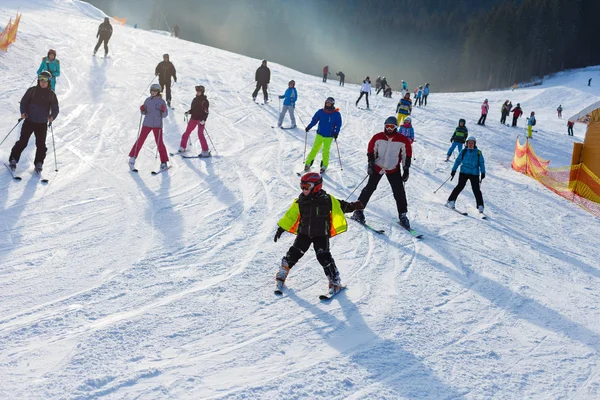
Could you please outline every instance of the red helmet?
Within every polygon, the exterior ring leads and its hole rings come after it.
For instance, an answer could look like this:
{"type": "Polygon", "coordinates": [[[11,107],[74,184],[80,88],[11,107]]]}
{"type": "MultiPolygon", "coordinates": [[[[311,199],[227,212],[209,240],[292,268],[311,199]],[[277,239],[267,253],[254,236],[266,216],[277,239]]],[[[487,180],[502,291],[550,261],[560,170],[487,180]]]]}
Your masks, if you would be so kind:
{"type": "Polygon", "coordinates": [[[301,189],[311,189],[310,193],[316,193],[322,190],[322,186],[323,180],[320,174],[316,172],[310,172],[305,174],[301,177],[301,181],[300,183],[301,189]]]}

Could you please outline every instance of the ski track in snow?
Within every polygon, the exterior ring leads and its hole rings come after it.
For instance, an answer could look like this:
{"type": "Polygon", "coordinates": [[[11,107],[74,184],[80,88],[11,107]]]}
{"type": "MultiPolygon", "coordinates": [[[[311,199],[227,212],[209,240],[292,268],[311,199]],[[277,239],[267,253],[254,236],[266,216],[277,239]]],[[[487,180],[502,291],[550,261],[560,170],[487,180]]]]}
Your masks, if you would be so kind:
{"type": "MultiPolygon", "coordinates": [[[[558,74],[540,86],[512,91],[439,94],[433,89],[428,106],[413,108],[416,141],[410,178],[406,185],[411,223],[425,238],[417,241],[399,227],[392,193],[384,178],[365,211],[368,221],[387,232],[378,236],[349,220],[348,232],[331,240],[332,253],[348,289],[326,304],[317,299],[328,287],[312,250],[292,269],[283,298],[273,297],[274,275],[294,236],[286,233],[273,244],[276,223],[299,193],[297,171],[302,169],[305,140],[309,151],[316,133],[302,130],[327,96],[333,95],[345,121],[338,141],[343,169],[334,143],[324,186],[334,196],[345,200],[366,175],[366,145],[394,111],[398,98],[370,97],[370,112],[354,106],[360,88],[352,83],[342,87],[271,62],[270,104],[256,105],[251,100],[253,73],[261,61],[151,32],[115,25],[108,58],[92,57],[95,30],[105,14],[80,0],[35,1],[18,4],[23,15],[17,40],[0,59],[1,132],[8,132],[16,122],[20,100],[48,48],[56,48],[62,67],[57,89],[61,112],[53,127],[59,172],[55,172],[50,137],[44,174],[51,182],[45,186],[32,174],[33,140],[23,154],[17,170],[24,180],[16,182],[5,172],[0,180],[0,398],[82,399],[86,398],[359,399],[600,398],[600,294],[600,272],[597,255],[600,221],[510,167],[516,137],[526,135],[524,117],[514,129],[499,124],[499,107],[506,98],[521,103],[527,116],[532,109],[539,120],[533,142],[536,153],[558,167],[570,163],[572,143],[583,139],[584,128],[576,125],[574,138],[565,136],[566,120],[557,120],[555,110],[561,102],[566,117],[599,100],[600,90],[584,86],[598,67],[558,74]],[[149,174],[159,166],[153,136],[148,137],[138,159],[139,174],[130,173],[126,162],[140,122],[139,111],[156,64],[167,51],[177,68],[179,80],[172,88],[174,109],[164,121],[166,149],[175,151],[185,127],[183,112],[188,109],[196,83],[205,85],[212,109],[205,128],[218,151],[212,159],[171,158],[172,170],[154,177],[149,174]],[[433,193],[453,168],[443,160],[453,131],[462,116],[484,154],[488,172],[482,186],[489,221],[477,219],[472,190],[465,188],[456,206],[470,214],[466,218],[442,207],[456,181],[433,193]],[[279,113],[279,98],[291,78],[296,80],[300,98],[296,110],[297,129],[273,129],[279,113]],[[486,127],[475,125],[483,98],[491,100],[486,127]],[[68,21],[47,30],[47,19],[68,21]]],[[[8,20],[16,11],[13,1],[0,0],[0,20],[8,20]]],[[[6,162],[18,128],[0,150],[0,156],[6,162]]],[[[200,151],[196,133],[192,132],[192,155],[200,151]]],[[[355,201],[362,187],[349,198],[355,201]]]]}

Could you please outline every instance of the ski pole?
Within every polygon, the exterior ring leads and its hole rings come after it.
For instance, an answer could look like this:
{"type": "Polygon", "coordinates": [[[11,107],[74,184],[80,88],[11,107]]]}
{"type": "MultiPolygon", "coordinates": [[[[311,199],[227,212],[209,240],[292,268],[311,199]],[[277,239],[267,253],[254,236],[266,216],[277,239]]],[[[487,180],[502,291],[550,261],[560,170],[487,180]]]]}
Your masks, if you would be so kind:
{"type": "Polygon", "coordinates": [[[141,94],[142,96],[146,94],[148,90],[156,78],[156,75],[155,75],[152,80],[147,87],[143,93],[141,94]]]}
{"type": "Polygon", "coordinates": [[[215,149],[215,154],[218,155],[218,153],[207,130],[205,126],[204,132],[205,131],[208,138],[211,143],[211,146],[212,144],[214,151],[215,149]]]}
{"type": "Polygon", "coordinates": [[[20,123],[23,119],[24,118],[19,118],[17,123],[8,133],[4,139],[0,143],[1,146],[4,142],[12,132],[20,123]]]}
{"type": "Polygon", "coordinates": [[[369,177],[369,174],[367,174],[363,180],[359,183],[345,200],[347,202],[355,191],[359,188],[362,183],[369,177]]]}
{"type": "Polygon", "coordinates": [[[58,172],[57,164],[57,160],[55,146],[55,141],[53,131],[52,122],[50,122],[49,125],[51,132],[53,147],[54,156],[55,164],[55,172],[58,172]]]}
{"type": "Polygon", "coordinates": [[[299,114],[298,112],[298,117],[300,121],[305,127],[306,129],[306,123],[305,125],[300,115],[299,114]]]}
{"type": "Polygon", "coordinates": [[[136,139],[135,148],[134,155],[135,153],[135,158],[137,158],[138,152],[139,143],[140,133],[142,122],[143,114],[141,114],[139,123],[137,135],[136,139]]]}
{"type": "Polygon", "coordinates": [[[435,194],[438,190],[442,188],[445,184],[446,183],[453,177],[451,176],[449,176],[433,193],[435,194]]]}
{"type": "Polygon", "coordinates": [[[279,97],[279,114],[281,114],[281,100],[279,97]]]}
{"type": "Polygon", "coordinates": [[[303,159],[305,165],[306,163],[306,155],[307,139],[308,132],[305,128],[305,135],[304,150],[303,159]]]}
{"type": "Polygon", "coordinates": [[[247,88],[253,84],[255,82],[250,82],[250,83],[241,89],[236,92],[239,93],[243,90],[247,88]]]}
{"type": "Polygon", "coordinates": [[[340,152],[338,142],[337,144],[337,139],[334,139],[334,140],[336,144],[338,154],[338,158],[340,163],[340,167],[341,171],[343,171],[343,167],[342,165],[340,152]]]}

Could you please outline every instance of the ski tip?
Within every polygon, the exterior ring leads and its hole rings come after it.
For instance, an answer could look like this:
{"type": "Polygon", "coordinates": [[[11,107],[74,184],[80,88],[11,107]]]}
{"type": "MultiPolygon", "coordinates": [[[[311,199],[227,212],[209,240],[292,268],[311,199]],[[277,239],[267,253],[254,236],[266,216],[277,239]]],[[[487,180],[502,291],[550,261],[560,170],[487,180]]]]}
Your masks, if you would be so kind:
{"type": "Polygon", "coordinates": [[[23,179],[19,176],[16,176],[12,178],[17,181],[21,181],[23,179]]]}
{"type": "Polygon", "coordinates": [[[49,180],[47,179],[41,179],[41,183],[47,184],[48,182],[49,184],[49,180]]]}

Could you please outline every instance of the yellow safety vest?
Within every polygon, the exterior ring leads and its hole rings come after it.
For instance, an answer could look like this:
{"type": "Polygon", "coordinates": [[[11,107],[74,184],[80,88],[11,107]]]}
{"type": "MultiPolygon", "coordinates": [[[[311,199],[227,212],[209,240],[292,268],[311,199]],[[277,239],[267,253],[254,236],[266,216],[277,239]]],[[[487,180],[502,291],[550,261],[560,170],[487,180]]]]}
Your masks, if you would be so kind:
{"type": "MultiPolygon", "coordinates": [[[[329,195],[332,203],[332,209],[330,215],[330,238],[347,230],[347,222],[339,201],[333,196],[329,195]]],[[[298,203],[298,199],[295,199],[290,207],[281,219],[279,220],[278,225],[283,229],[293,234],[297,234],[299,224],[301,217],[298,203]]]]}

